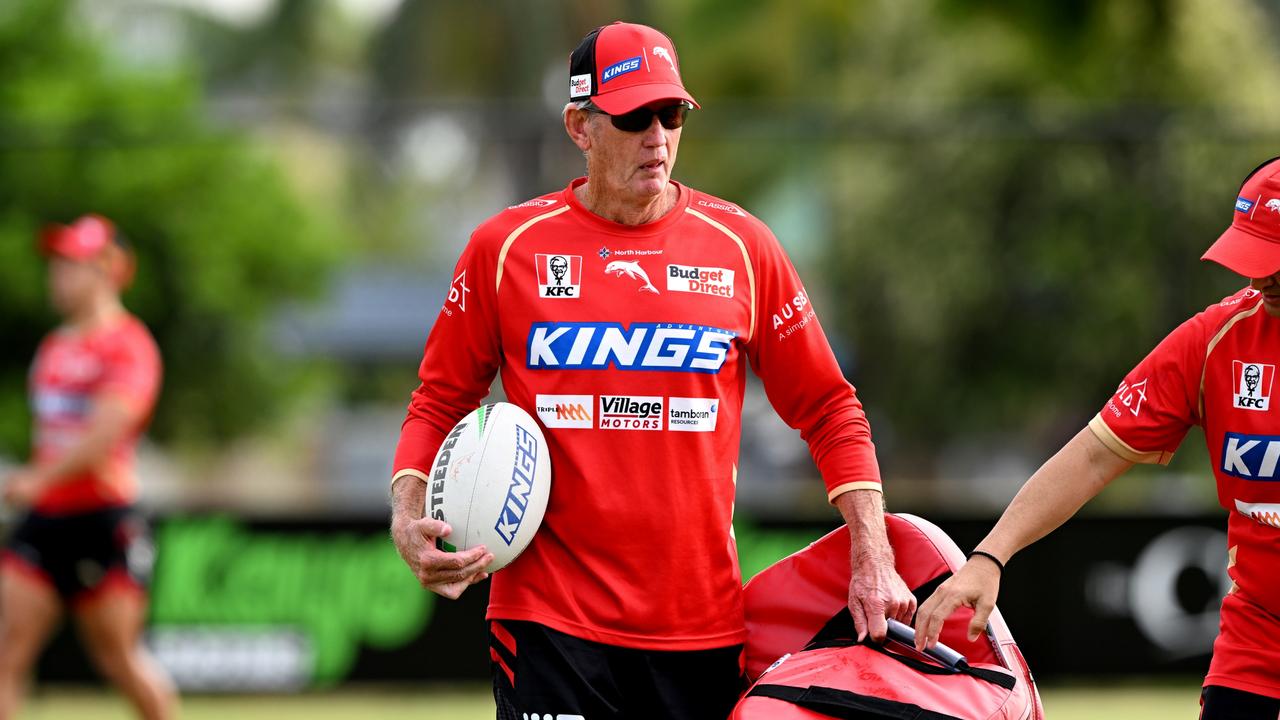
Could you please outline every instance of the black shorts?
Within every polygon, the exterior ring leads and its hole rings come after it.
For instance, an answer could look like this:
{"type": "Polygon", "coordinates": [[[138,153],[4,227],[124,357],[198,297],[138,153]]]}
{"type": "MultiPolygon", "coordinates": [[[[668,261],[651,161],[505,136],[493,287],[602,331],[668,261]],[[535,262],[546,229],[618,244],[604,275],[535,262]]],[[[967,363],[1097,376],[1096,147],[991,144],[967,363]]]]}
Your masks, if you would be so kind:
{"type": "Polygon", "coordinates": [[[145,590],[149,584],[154,561],[154,551],[147,522],[136,509],[130,506],[112,508],[70,515],[46,515],[31,511],[22,519],[9,538],[1,558],[6,566],[39,578],[52,586],[66,603],[87,599],[97,592],[118,585],[145,590]]]}
{"type": "Polygon", "coordinates": [[[744,686],[741,666],[742,645],[698,651],[662,651],[625,648],[583,640],[531,622],[501,620],[489,622],[490,653],[498,720],[527,720],[534,717],[547,720],[608,720],[661,718],[675,720],[722,720],[729,716],[744,686]]]}
{"type": "Polygon", "coordinates": [[[1274,720],[1280,716],[1280,699],[1265,696],[1227,687],[1210,685],[1205,687],[1202,692],[1202,720],[1274,720]]]}

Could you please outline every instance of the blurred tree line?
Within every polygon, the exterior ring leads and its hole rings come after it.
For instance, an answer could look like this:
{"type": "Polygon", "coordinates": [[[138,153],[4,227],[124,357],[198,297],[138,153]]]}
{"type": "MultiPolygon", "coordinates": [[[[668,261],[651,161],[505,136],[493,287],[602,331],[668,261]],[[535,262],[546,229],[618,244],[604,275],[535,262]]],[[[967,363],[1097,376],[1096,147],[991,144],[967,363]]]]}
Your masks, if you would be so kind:
{"type": "Polygon", "coordinates": [[[124,301],[155,333],[166,364],[164,388],[151,433],[162,440],[217,441],[254,429],[271,420],[306,377],[300,367],[275,357],[262,331],[261,319],[283,299],[310,294],[323,287],[328,271],[339,258],[339,226],[326,210],[301,203],[274,162],[242,134],[217,127],[207,117],[200,86],[189,67],[130,67],[108,53],[70,0],[9,0],[0,7],[0,308],[0,338],[0,451],[24,457],[31,419],[25,407],[25,375],[39,338],[57,323],[46,301],[44,264],[36,252],[35,237],[41,225],[95,211],[112,219],[136,249],[139,273],[124,301]]]}
{"type": "MultiPolygon", "coordinates": [[[[171,378],[163,413],[183,412],[193,435],[218,435],[261,413],[234,404],[289,394],[265,380],[281,366],[265,358],[257,321],[280,298],[315,289],[335,257],[335,237],[367,256],[416,248],[456,248],[465,236],[462,197],[500,180],[506,194],[485,211],[563,186],[583,166],[558,127],[568,52],[589,29],[619,18],[654,24],[675,40],[687,85],[704,107],[686,125],[676,178],[741,204],[772,224],[807,278],[845,370],[866,403],[889,475],[947,475],[941,459],[955,445],[1009,447],[1038,458],[1077,431],[1142,355],[1176,324],[1244,283],[1197,258],[1230,220],[1235,188],[1247,170],[1280,151],[1280,59],[1272,37],[1280,27],[1280,10],[1264,0],[1146,0],[1028,3],[1017,0],[814,0],[743,3],[736,0],[564,0],[557,2],[406,0],[373,29],[356,29],[329,0],[281,0],[252,28],[193,21],[194,61],[179,73],[119,74],[67,19],[67,3],[21,0],[0,13],[0,129],[0,228],[4,241],[5,336],[26,349],[47,324],[30,237],[39,221],[92,208],[118,214],[143,251],[143,265],[131,301],[171,347],[171,378]],[[300,202],[250,142],[203,119],[201,89],[282,99],[259,114],[310,122],[349,151],[339,203],[300,202]],[[433,113],[451,115],[483,148],[472,162],[486,170],[473,178],[417,181],[396,170],[406,131],[433,113]]],[[[18,402],[15,387],[30,355],[5,350],[4,410],[18,402]]],[[[413,369],[398,360],[382,399],[401,403],[413,369]]],[[[19,432],[7,410],[5,439],[19,432]]]]}

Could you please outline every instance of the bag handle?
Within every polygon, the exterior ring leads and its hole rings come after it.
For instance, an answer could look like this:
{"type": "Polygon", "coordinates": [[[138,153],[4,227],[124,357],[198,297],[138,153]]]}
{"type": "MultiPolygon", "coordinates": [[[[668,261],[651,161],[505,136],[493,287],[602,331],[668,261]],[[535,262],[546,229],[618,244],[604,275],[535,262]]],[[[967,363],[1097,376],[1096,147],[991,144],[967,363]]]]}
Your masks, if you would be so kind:
{"type": "Polygon", "coordinates": [[[846,647],[860,644],[884,654],[919,672],[936,675],[964,674],[990,683],[1011,691],[1016,686],[1016,679],[1014,675],[989,669],[971,667],[964,656],[950,647],[939,643],[923,652],[927,657],[939,664],[935,665],[889,650],[889,641],[896,642],[914,651],[915,632],[912,628],[894,619],[888,619],[888,635],[885,645],[873,643],[869,636],[861,643],[854,639],[855,632],[850,612],[847,605],[834,615],[804,648],[805,650],[834,647],[846,647]]]}

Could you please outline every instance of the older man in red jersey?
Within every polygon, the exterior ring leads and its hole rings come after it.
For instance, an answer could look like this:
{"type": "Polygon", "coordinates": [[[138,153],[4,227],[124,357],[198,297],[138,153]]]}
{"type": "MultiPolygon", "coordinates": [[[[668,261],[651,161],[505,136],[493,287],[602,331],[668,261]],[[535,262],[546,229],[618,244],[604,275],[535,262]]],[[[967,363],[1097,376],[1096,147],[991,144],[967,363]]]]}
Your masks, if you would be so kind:
{"type": "Polygon", "coordinates": [[[1204,720],[1275,720],[1280,714],[1280,509],[1280,407],[1271,407],[1280,355],[1280,158],[1263,164],[1246,178],[1235,201],[1233,223],[1203,256],[1251,279],[1248,287],[1207,308],[1175,329],[1123,380],[1114,396],[1086,427],[1029,479],[969,561],[924,603],[917,619],[917,646],[935,644],[944,621],[960,605],[976,609],[968,630],[973,638],[983,628],[995,602],[1004,564],[1018,551],[1057,528],[1105,486],[1136,463],[1167,463],[1192,425],[1203,427],[1221,504],[1228,512],[1228,546],[1224,550],[1233,584],[1221,607],[1220,629],[1201,697],[1204,720]]]}
{"type": "Polygon", "coordinates": [[[145,523],[134,507],[138,495],[133,450],[151,415],[160,384],[161,362],[157,347],[146,327],[123,307],[119,294],[132,278],[132,256],[108,220],[90,214],[69,226],[49,226],[41,238],[41,251],[48,256],[49,289],[53,306],[65,321],[39,345],[29,380],[36,426],[32,461],[5,480],[2,491],[6,502],[27,510],[0,557],[0,720],[14,717],[25,680],[64,608],[76,618],[89,657],[147,720],[163,720],[176,714],[177,698],[171,683],[140,642],[146,614],[146,592],[153,555],[145,523]]]}
{"type": "Polygon", "coordinates": [[[667,35],[645,26],[617,22],[590,32],[570,57],[566,134],[586,156],[588,173],[561,190],[515,205],[477,228],[454,271],[451,290],[429,338],[394,462],[392,535],[404,559],[424,586],[451,599],[483,578],[492,556],[483,546],[455,554],[436,550],[435,540],[451,531],[445,523],[423,517],[425,487],[434,454],[455,422],[480,403],[499,372],[508,400],[528,410],[545,428],[556,475],[543,525],[523,555],[493,578],[488,613],[498,717],[617,718],[711,718],[728,716],[740,690],[740,655],[745,636],[740,574],[732,531],[742,401],[748,364],[756,372],[777,412],[806,439],[829,492],[854,536],[849,604],[859,633],[884,638],[887,618],[910,619],[916,602],[895,571],[885,532],[879,471],[862,406],[837,365],[802,284],[770,229],[739,207],[671,180],[684,122],[696,103],[682,84],[676,50],[667,35]]]}

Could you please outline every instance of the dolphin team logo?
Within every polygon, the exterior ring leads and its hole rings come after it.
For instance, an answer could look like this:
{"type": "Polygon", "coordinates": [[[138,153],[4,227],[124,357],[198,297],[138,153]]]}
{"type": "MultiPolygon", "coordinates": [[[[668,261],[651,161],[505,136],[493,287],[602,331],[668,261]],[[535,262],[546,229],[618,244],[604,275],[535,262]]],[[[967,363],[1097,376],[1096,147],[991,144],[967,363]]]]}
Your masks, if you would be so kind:
{"type": "Polygon", "coordinates": [[[635,261],[612,261],[605,267],[605,272],[616,277],[626,277],[640,281],[643,285],[637,290],[641,292],[649,292],[653,294],[659,294],[659,290],[653,285],[644,269],[635,261]]]}
{"type": "Polygon", "coordinates": [[[1265,205],[1266,208],[1272,212],[1280,213],[1280,198],[1271,198],[1265,205]]]}
{"type": "Polygon", "coordinates": [[[673,72],[678,72],[672,57],[666,48],[659,46],[655,46],[652,50],[652,54],[665,60],[668,62],[673,72]]]}
{"type": "Polygon", "coordinates": [[[1232,372],[1233,378],[1233,406],[1237,408],[1267,412],[1274,378],[1275,366],[1271,364],[1264,364],[1234,360],[1232,372]]]}

